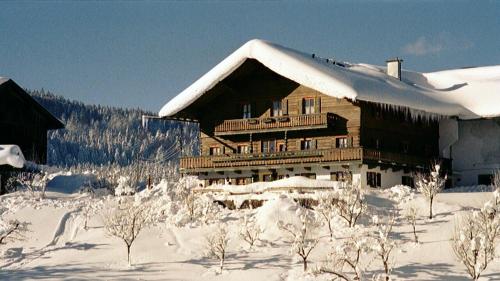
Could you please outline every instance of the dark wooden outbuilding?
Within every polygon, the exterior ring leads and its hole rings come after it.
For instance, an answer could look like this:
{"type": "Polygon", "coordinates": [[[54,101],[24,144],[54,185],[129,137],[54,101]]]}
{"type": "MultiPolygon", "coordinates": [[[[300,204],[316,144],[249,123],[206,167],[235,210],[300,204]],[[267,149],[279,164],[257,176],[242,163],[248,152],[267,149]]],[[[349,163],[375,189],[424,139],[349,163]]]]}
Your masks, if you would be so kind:
{"type": "MultiPolygon", "coordinates": [[[[41,164],[45,164],[47,160],[47,131],[49,130],[65,128],[63,123],[54,116],[31,97],[28,93],[12,80],[7,78],[0,78],[0,144],[15,144],[20,147],[26,160],[41,164]]],[[[0,166],[0,173],[4,173],[11,168],[5,166],[0,166]]],[[[2,180],[2,191],[5,178],[5,175],[2,180]]]]}

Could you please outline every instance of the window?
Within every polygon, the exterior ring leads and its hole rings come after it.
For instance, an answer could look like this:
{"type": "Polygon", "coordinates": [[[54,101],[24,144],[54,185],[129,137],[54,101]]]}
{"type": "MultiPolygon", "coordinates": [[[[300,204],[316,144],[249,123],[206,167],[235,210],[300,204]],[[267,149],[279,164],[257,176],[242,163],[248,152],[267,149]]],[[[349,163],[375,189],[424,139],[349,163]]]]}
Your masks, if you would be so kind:
{"type": "Polygon", "coordinates": [[[221,147],[210,147],[209,150],[209,155],[220,155],[222,154],[222,150],[221,147]]]}
{"type": "Polygon", "coordinates": [[[262,141],[261,150],[261,152],[266,153],[271,153],[276,152],[276,146],[275,148],[276,143],[275,140],[264,140],[266,141],[262,141]]]}
{"type": "Polygon", "coordinates": [[[271,112],[271,116],[283,116],[283,112],[282,101],[273,101],[272,111],[271,112]]]}
{"type": "Polygon", "coordinates": [[[415,187],[414,182],[414,178],[410,176],[402,176],[402,184],[410,187],[413,188],[415,187]]]}
{"type": "Polygon", "coordinates": [[[300,176],[306,177],[310,179],[316,179],[316,174],[314,173],[301,173],[300,176]]]}
{"type": "Polygon", "coordinates": [[[252,118],[252,108],[251,104],[243,104],[243,117],[244,119],[251,118],[252,118]]]}
{"type": "Polygon", "coordinates": [[[406,154],[407,153],[409,152],[409,142],[405,141],[401,142],[401,152],[406,154]]]}
{"type": "Polygon", "coordinates": [[[237,148],[237,153],[240,154],[248,154],[250,152],[249,147],[249,145],[238,145],[237,148]]]}
{"type": "Polygon", "coordinates": [[[351,177],[352,177],[351,172],[345,171],[338,171],[336,172],[332,172],[331,175],[331,180],[334,181],[346,182],[350,181],[351,177]]]}
{"type": "Polygon", "coordinates": [[[246,184],[246,180],[248,179],[245,178],[236,178],[236,185],[244,185],[246,184]]]}
{"type": "Polygon", "coordinates": [[[372,145],[372,147],[376,149],[380,149],[381,148],[380,141],[378,138],[374,138],[376,139],[371,139],[372,145]]]}
{"type": "Polygon", "coordinates": [[[381,187],[381,175],[380,173],[372,172],[367,172],[367,185],[371,187],[381,187]]]}
{"type": "Polygon", "coordinates": [[[278,152],[282,152],[286,151],[286,148],[285,143],[278,143],[277,146],[277,150],[278,152]]]}
{"type": "Polygon", "coordinates": [[[315,112],[315,105],[314,98],[304,98],[302,101],[302,114],[314,114],[315,112]]]}
{"type": "Polygon", "coordinates": [[[273,174],[264,174],[263,177],[263,181],[265,182],[269,182],[274,180],[273,174]]]}
{"type": "Polygon", "coordinates": [[[306,150],[313,149],[313,140],[308,139],[308,141],[306,138],[305,140],[301,140],[300,145],[300,149],[302,150],[306,150]]]}
{"type": "Polygon", "coordinates": [[[490,185],[492,184],[493,176],[494,175],[488,174],[482,174],[478,175],[478,185],[490,185]]]}
{"type": "Polygon", "coordinates": [[[348,139],[347,137],[340,137],[335,139],[335,147],[338,148],[345,148],[349,146],[348,139]]]}

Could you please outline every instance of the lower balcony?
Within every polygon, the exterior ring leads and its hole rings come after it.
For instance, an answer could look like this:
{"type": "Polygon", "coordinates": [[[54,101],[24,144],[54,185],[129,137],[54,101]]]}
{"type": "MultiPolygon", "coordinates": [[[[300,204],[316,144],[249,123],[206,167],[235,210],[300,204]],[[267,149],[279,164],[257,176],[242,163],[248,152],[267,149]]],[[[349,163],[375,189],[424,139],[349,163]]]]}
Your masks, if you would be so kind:
{"type": "Polygon", "coordinates": [[[406,166],[410,167],[425,166],[429,164],[430,158],[381,151],[359,147],[352,147],[350,148],[342,148],[318,150],[313,150],[291,151],[272,153],[240,154],[236,154],[213,156],[185,157],[180,159],[180,166],[181,172],[202,172],[214,170],[256,169],[260,167],[272,167],[301,165],[317,163],[318,165],[339,162],[351,162],[379,164],[406,166]]]}

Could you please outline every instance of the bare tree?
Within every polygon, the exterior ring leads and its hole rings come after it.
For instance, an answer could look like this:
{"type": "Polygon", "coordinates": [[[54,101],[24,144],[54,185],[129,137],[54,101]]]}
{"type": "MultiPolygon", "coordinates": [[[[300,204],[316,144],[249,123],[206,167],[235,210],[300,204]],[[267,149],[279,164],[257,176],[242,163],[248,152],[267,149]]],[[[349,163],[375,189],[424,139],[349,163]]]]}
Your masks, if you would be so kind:
{"type": "Polygon", "coordinates": [[[406,207],[404,214],[405,217],[411,225],[413,230],[414,239],[415,243],[419,243],[418,238],[416,230],[416,226],[418,217],[418,207],[415,205],[411,204],[406,207]]]}
{"type": "Polygon", "coordinates": [[[373,216],[373,222],[376,227],[376,231],[373,237],[373,242],[372,249],[376,254],[379,258],[383,265],[384,275],[378,276],[377,280],[384,279],[387,281],[390,280],[390,275],[392,271],[393,267],[393,261],[391,260],[391,256],[393,251],[396,247],[395,241],[391,238],[392,230],[395,221],[393,216],[388,217],[381,221],[377,216],[373,216]]]}
{"type": "Polygon", "coordinates": [[[338,199],[336,195],[332,192],[326,192],[319,195],[318,204],[315,209],[321,216],[325,222],[328,228],[331,240],[333,237],[333,227],[332,223],[334,218],[337,213],[337,203],[338,199]]]}
{"type": "Polygon", "coordinates": [[[22,240],[25,238],[24,234],[29,231],[28,226],[29,224],[25,222],[21,222],[17,220],[11,220],[3,222],[5,221],[0,222],[0,244],[4,244],[7,240],[13,241],[22,240]]]}
{"type": "Polygon", "coordinates": [[[499,208],[500,208],[500,170],[496,170],[494,175],[493,178],[492,186],[493,188],[494,204],[499,208]]]}
{"type": "Polygon", "coordinates": [[[118,206],[105,217],[105,228],[107,233],[122,240],[126,246],[127,252],[127,261],[130,266],[131,262],[130,257],[131,247],[142,230],[151,222],[151,218],[148,213],[148,203],[143,203],[137,206],[129,201],[118,206]]]}
{"type": "Polygon", "coordinates": [[[82,214],[84,221],[84,225],[83,227],[86,231],[88,228],[88,223],[91,217],[101,211],[103,207],[103,203],[102,200],[97,200],[92,197],[91,195],[90,200],[86,200],[81,208],[81,216],[82,214]]]}
{"type": "Polygon", "coordinates": [[[241,220],[239,235],[243,240],[249,244],[249,248],[251,249],[255,243],[259,238],[259,236],[262,232],[261,228],[260,227],[256,222],[254,218],[249,218],[248,216],[244,216],[241,220]]]}
{"type": "Polygon", "coordinates": [[[495,257],[496,245],[500,236],[500,219],[492,203],[488,202],[480,211],[475,211],[464,215],[461,219],[457,221],[452,239],[452,247],[456,256],[465,267],[472,280],[478,280],[481,274],[495,257]]]}
{"type": "Polygon", "coordinates": [[[40,198],[44,198],[45,196],[46,187],[48,182],[48,174],[44,172],[34,171],[25,171],[17,174],[15,181],[22,187],[26,188],[31,196],[34,197],[38,196],[40,198]]]}
{"type": "Polygon", "coordinates": [[[226,257],[227,249],[228,242],[229,242],[227,229],[225,224],[219,223],[215,231],[206,237],[206,255],[209,257],[218,258],[220,267],[220,272],[222,272],[224,265],[226,257]]]}
{"type": "Polygon", "coordinates": [[[338,200],[335,201],[335,205],[338,215],[346,221],[349,227],[354,227],[361,216],[367,209],[367,205],[365,200],[363,191],[360,185],[352,182],[348,182],[343,186],[345,187],[338,191],[338,200]]]}
{"type": "Polygon", "coordinates": [[[328,273],[333,275],[342,280],[350,281],[351,280],[361,280],[363,277],[364,268],[361,264],[363,256],[371,252],[370,245],[370,241],[361,229],[357,229],[352,232],[350,236],[341,242],[340,245],[336,245],[332,247],[332,251],[328,255],[327,262],[319,268],[319,273],[328,273]]]}
{"type": "Polygon", "coordinates": [[[417,174],[417,179],[416,184],[418,191],[422,193],[429,203],[429,219],[433,219],[433,202],[435,197],[444,187],[447,178],[446,175],[443,178],[440,174],[440,164],[436,164],[432,166],[429,176],[421,173],[417,174]]]}
{"type": "Polygon", "coordinates": [[[296,254],[300,256],[303,263],[303,268],[306,272],[308,265],[308,258],[313,249],[318,245],[319,239],[317,232],[321,224],[317,220],[314,216],[306,213],[300,214],[300,225],[296,225],[291,223],[285,223],[282,221],[278,221],[278,227],[286,233],[288,234],[292,241],[291,246],[291,252],[296,254]]]}

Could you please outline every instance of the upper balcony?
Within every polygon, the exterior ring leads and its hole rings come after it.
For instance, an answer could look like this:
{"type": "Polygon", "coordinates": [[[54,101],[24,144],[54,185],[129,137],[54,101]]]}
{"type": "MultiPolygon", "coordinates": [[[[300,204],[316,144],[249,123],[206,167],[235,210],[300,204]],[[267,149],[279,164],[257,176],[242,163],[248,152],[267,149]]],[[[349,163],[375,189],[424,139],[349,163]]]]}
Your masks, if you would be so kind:
{"type": "Polygon", "coordinates": [[[322,113],[318,114],[309,114],[289,116],[266,117],[262,118],[235,119],[225,120],[215,127],[215,136],[234,135],[239,134],[260,133],[277,131],[290,130],[320,129],[332,126],[337,118],[333,113],[322,113]]]}

